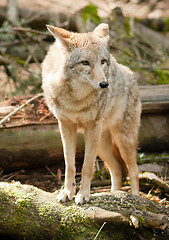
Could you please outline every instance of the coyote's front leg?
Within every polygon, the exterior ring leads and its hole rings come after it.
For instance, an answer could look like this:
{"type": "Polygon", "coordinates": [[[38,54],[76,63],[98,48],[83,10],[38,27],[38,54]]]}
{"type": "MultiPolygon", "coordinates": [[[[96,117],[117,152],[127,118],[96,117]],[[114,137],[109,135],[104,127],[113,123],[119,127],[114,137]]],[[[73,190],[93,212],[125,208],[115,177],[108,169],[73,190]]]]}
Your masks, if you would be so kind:
{"type": "Polygon", "coordinates": [[[59,201],[65,202],[67,199],[71,200],[75,194],[75,153],[76,143],[77,127],[76,125],[72,123],[68,123],[64,121],[59,121],[59,127],[60,129],[63,146],[65,162],[65,178],[64,187],[60,192],[57,198],[58,202],[59,201]]]}
{"type": "Polygon", "coordinates": [[[98,147],[100,140],[102,129],[102,124],[103,123],[99,122],[97,123],[96,123],[86,127],[84,132],[85,142],[85,154],[83,166],[82,171],[82,176],[80,189],[75,199],[76,204],[82,204],[85,202],[89,201],[90,197],[90,189],[91,181],[93,174],[94,167],[94,163],[97,153],[98,147]]]}

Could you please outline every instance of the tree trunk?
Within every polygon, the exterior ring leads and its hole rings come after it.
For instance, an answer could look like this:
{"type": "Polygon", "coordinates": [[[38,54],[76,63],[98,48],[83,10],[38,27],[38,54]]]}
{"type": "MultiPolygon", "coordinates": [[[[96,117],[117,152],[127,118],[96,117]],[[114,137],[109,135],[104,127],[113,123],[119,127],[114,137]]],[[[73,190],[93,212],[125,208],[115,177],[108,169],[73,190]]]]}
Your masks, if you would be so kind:
{"type": "MultiPolygon", "coordinates": [[[[167,229],[167,214],[166,210],[157,204],[146,199],[126,193],[120,192],[115,192],[114,194],[102,193],[92,195],[90,202],[80,206],[76,206],[72,201],[62,204],[56,202],[56,193],[49,193],[29,185],[23,185],[17,182],[15,183],[0,183],[0,234],[10,236],[19,239],[58,239],[94,239],[101,225],[105,222],[110,229],[103,229],[100,233],[98,239],[110,239],[109,237],[112,232],[111,226],[125,227],[125,234],[130,228],[130,231],[137,229],[131,228],[131,223],[135,228],[144,227],[159,229],[167,229]],[[146,209],[149,209],[153,212],[146,211],[146,209]]],[[[163,237],[168,232],[163,232],[163,237]]],[[[122,239],[119,235],[119,240],[122,239]]]]}

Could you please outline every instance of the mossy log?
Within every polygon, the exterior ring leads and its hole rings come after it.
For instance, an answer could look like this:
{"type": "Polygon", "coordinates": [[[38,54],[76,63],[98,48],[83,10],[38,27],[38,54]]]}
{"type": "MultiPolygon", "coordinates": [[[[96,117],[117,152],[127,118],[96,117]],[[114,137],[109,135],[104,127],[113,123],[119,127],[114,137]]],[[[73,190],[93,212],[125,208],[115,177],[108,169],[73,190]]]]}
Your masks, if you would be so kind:
{"type": "Polygon", "coordinates": [[[96,235],[98,228],[93,222],[94,221],[88,219],[83,210],[79,207],[73,205],[65,206],[56,202],[56,195],[54,194],[45,192],[39,189],[32,186],[26,185],[22,185],[17,182],[13,184],[5,183],[0,183],[0,235],[4,235],[16,238],[17,239],[29,239],[33,240],[42,239],[72,239],[72,235],[76,235],[77,239],[82,239],[81,237],[82,235],[88,239],[92,239],[96,235]]]}
{"type": "MultiPolygon", "coordinates": [[[[107,227],[100,232],[97,239],[110,239],[109,237],[112,233],[112,226],[125,227],[125,235],[127,230],[128,229],[132,229],[148,227],[149,228],[161,229],[167,231],[168,228],[167,215],[166,209],[151,201],[143,198],[119,191],[112,194],[105,193],[93,194],[91,197],[91,201],[81,206],[76,206],[72,201],[64,204],[55,202],[57,193],[49,193],[29,185],[23,185],[18,182],[12,183],[8,183],[0,182],[0,235],[4,235],[17,238],[18,239],[63,239],[94,239],[102,223],[106,222],[107,227]],[[132,224],[135,227],[131,227],[132,224]]],[[[117,239],[121,239],[119,236],[117,239]]]]}

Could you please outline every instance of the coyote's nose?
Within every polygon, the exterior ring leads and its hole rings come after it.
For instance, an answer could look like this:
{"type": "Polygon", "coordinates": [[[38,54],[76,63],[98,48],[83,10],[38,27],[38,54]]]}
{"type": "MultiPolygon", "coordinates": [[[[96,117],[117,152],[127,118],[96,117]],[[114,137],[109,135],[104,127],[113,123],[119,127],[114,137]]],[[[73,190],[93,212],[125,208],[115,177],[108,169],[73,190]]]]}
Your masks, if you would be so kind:
{"type": "Polygon", "coordinates": [[[108,82],[104,81],[100,83],[99,82],[99,86],[102,88],[107,88],[109,84],[108,82]]]}

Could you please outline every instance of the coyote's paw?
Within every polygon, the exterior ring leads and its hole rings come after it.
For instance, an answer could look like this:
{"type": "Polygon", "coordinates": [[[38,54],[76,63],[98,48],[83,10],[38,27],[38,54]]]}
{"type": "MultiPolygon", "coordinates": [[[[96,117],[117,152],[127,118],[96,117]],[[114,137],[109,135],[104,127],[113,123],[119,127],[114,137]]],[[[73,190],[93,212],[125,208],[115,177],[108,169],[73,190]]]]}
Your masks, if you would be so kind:
{"type": "Polygon", "coordinates": [[[80,205],[89,201],[90,197],[90,193],[86,193],[81,192],[77,193],[77,194],[75,198],[75,202],[78,206],[79,203],[80,205]]]}
{"type": "Polygon", "coordinates": [[[71,190],[63,189],[62,189],[58,195],[57,198],[57,202],[66,202],[68,200],[72,200],[73,197],[75,193],[74,189],[70,191],[71,190]]]}

